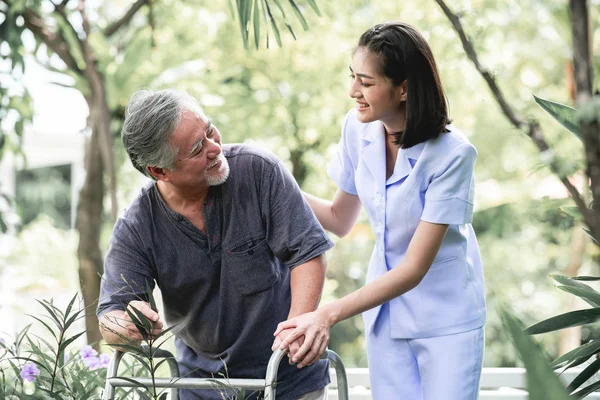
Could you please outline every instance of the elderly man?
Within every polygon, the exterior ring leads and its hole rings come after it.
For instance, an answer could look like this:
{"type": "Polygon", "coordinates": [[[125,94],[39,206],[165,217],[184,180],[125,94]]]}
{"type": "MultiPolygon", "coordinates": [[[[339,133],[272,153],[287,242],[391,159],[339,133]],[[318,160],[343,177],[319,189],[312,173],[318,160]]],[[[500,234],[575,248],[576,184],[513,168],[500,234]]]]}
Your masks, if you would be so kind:
{"type": "MultiPolygon", "coordinates": [[[[166,325],[174,326],[177,357],[183,375],[194,377],[217,377],[221,374],[234,378],[263,378],[265,374],[277,323],[316,308],[322,291],[325,271],[324,252],[333,246],[303,198],[297,184],[275,156],[261,149],[238,144],[222,145],[220,132],[205,114],[195,99],[185,93],[171,90],[155,91],[143,90],[133,96],[127,108],[122,134],[124,146],[134,166],[152,179],[118,221],[114,229],[105,263],[98,313],[103,338],[110,344],[138,344],[142,338],[124,309],[136,308],[157,325],[156,335],[164,324],[147,303],[147,283],[152,289],[157,283],[162,295],[166,325]]],[[[327,361],[320,361],[308,368],[300,370],[283,362],[279,372],[278,399],[323,399],[329,378],[327,361]]],[[[219,392],[205,390],[181,390],[180,399],[222,399],[219,392]]]]}

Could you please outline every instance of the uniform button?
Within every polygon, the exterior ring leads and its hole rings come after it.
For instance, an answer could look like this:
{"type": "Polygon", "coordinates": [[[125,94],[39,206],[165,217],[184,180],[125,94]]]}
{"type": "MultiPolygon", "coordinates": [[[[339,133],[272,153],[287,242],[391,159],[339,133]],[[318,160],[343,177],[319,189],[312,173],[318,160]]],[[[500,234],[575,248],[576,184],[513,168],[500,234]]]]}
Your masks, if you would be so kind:
{"type": "Polygon", "coordinates": [[[378,192],[377,192],[374,199],[375,203],[375,204],[379,204],[381,202],[382,198],[381,194],[378,192]]]}
{"type": "Polygon", "coordinates": [[[382,230],[383,225],[382,224],[381,222],[378,222],[376,226],[378,232],[381,232],[382,230]]]}

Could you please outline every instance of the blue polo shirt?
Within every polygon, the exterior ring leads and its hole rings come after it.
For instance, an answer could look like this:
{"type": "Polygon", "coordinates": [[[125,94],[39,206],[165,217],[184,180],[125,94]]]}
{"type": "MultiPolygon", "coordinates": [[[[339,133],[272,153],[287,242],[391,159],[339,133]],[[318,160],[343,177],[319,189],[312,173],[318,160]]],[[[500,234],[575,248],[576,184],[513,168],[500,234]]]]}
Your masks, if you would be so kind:
{"type": "MultiPolygon", "coordinates": [[[[391,337],[407,339],[445,335],[463,332],[483,326],[486,315],[482,266],[476,238],[471,223],[473,211],[474,181],[474,167],[478,152],[465,136],[452,125],[447,126],[449,131],[436,138],[407,149],[399,149],[393,175],[386,179],[385,131],[382,122],[361,123],[357,118],[355,109],[347,114],[342,130],[342,137],[328,171],[330,176],[343,191],[358,196],[366,210],[375,235],[375,245],[368,268],[367,283],[375,279],[401,264],[417,226],[420,221],[449,225],[447,233],[431,267],[421,282],[413,289],[389,302],[391,331],[391,337]]],[[[363,313],[367,332],[372,329],[379,314],[380,306],[363,313]]]]}
{"type": "MultiPolygon", "coordinates": [[[[223,152],[230,164],[230,176],[224,184],[210,188],[203,209],[207,233],[200,231],[184,217],[168,208],[153,181],[147,185],[118,221],[114,229],[106,258],[98,311],[98,317],[111,310],[124,309],[131,300],[146,299],[146,281],[152,287],[157,283],[162,295],[166,324],[174,328],[177,356],[183,376],[196,377],[264,378],[271,351],[273,335],[278,323],[286,319],[290,305],[290,270],[325,252],[333,246],[304,199],[294,179],[275,156],[265,151],[244,145],[223,145],[223,152]]],[[[277,398],[292,399],[325,386],[329,383],[328,364],[325,360],[300,370],[284,361],[279,368],[277,398]]],[[[221,399],[219,392],[183,390],[180,399],[221,399]]]]}

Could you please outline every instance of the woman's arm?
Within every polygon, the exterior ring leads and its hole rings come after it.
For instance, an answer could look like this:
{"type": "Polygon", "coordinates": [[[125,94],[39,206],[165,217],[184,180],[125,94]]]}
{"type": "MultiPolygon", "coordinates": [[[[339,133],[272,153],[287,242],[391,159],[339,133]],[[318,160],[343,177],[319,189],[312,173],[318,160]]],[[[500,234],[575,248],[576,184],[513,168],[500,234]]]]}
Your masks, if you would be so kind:
{"type": "Polygon", "coordinates": [[[338,237],[342,237],[348,234],[354,225],[358,217],[360,211],[361,203],[358,196],[347,193],[338,188],[333,201],[325,200],[303,192],[305,198],[315,214],[324,229],[333,233],[338,237]]]}
{"type": "Polygon", "coordinates": [[[418,226],[407,250],[406,256],[400,264],[375,280],[342,298],[323,306],[314,312],[302,315],[279,324],[275,336],[281,330],[293,327],[296,329],[279,345],[280,349],[287,348],[288,344],[300,336],[305,335],[304,343],[292,358],[292,362],[298,362],[299,368],[317,361],[328,344],[330,327],[339,322],[382,304],[407,292],[419,284],[431,266],[447,232],[448,225],[442,224],[437,224],[421,221],[418,226]]]}

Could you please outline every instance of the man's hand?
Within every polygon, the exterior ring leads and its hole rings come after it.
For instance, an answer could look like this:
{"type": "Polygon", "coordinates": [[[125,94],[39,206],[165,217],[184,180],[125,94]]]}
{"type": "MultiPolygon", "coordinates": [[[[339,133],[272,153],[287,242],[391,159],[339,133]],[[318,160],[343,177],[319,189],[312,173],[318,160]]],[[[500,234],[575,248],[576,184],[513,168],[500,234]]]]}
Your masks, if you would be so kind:
{"type": "MultiPolygon", "coordinates": [[[[127,311],[117,310],[113,310],[103,315],[100,324],[100,330],[107,343],[111,345],[125,344],[135,346],[139,345],[144,338],[135,323],[130,316],[127,311]]],[[[163,331],[163,324],[158,313],[154,311],[148,303],[136,300],[128,303],[128,310],[139,319],[140,319],[134,309],[143,315],[150,322],[152,327],[151,331],[147,333],[152,337],[158,336],[163,331]]]]}

